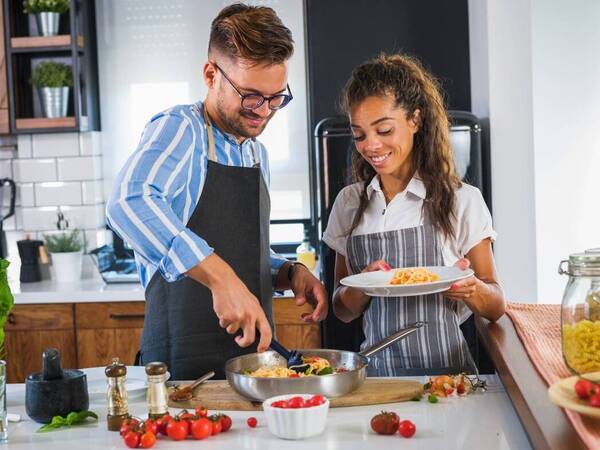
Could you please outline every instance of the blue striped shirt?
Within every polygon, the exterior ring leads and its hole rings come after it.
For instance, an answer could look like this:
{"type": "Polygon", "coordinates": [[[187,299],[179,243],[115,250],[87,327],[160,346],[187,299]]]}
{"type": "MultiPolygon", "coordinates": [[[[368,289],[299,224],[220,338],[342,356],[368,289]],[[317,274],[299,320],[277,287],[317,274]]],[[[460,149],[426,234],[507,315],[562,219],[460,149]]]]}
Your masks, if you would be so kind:
{"type": "MultiPolygon", "coordinates": [[[[208,131],[201,112],[202,102],[198,102],[199,110],[190,105],[179,105],[154,116],[145,127],[139,145],[118,174],[114,188],[106,208],[108,225],[133,247],[141,283],[145,287],[157,269],[167,281],[176,281],[214,251],[210,244],[185,226],[198,204],[207,175],[208,161],[208,131]]],[[[247,139],[239,145],[234,137],[223,132],[213,125],[217,162],[227,166],[252,167],[254,163],[251,140],[247,139]]],[[[255,140],[257,154],[265,181],[269,184],[268,156],[265,146],[255,140]]],[[[286,259],[271,251],[271,275],[276,275],[286,259]]]]}

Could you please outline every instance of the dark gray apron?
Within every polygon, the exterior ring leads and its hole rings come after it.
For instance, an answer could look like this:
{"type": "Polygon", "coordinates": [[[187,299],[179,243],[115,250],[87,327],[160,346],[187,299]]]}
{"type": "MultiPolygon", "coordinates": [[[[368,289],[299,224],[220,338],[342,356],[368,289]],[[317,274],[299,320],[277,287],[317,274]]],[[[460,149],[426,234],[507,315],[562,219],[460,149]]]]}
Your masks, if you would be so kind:
{"type": "MultiPolygon", "coordinates": [[[[208,168],[207,175],[199,201],[186,226],[209,243],[217,254],[229,264],[241,280],[258,299],[272,327],[272,295],[269,238],[270,202],[268,190],[262,175],[254,147],[254,168],[217,164],[213,130],[210,119],[204,114],[207,126],[208,152],[208,168]]],[[[141,363],[160,361],[167,363],[172,380],[193,380],[210,370],[216,371],[216,378],[224,378],[224,364],[229,358],[256,351],[256,343],[245,349],[239,347],[232,336],[219,326],[219,321],[213,309],[212,294],[208,288],[188,277],[168,283],[157,270],[145,290],[146,303],[144,328],[141,345],[141,363]]],[[[196,107],[195,113],[202,115],[205,109],[196,107]]]]}
{"type": "MultiPolygon", "coordinates": [[[[364,313],[363,324],[365,339],[360,348],[364,349],[380,341],[398,330],[418,321],[426,321],[427,325],[400,341],[372,356],[367,369],[368,376],[404,376],[445,374],[462,372],[475,373],[476,368],[460,328],[457,302],[444,298],[442,293],[428,295],[405,297],[373,297],[364,313]]],[[[411,228],[363,235],[350,236],[347,242],[347,259],[352,273],[359,273],[369,264],[379,259],[383,259],[394,268],[410,267],[439,266],[443,265],[441,248],[436,231],[425,211],[423,225],[411,228]]]]}

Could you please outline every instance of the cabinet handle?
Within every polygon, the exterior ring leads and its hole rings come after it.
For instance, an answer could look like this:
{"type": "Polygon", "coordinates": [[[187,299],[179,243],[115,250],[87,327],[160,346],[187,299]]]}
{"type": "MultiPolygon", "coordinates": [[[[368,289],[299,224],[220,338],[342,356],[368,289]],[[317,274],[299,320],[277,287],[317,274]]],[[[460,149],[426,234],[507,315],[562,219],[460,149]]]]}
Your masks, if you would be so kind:
{"type": "Polygon", "coordinates": [[[14,314],[9,312],[7,320],[9,324],[16,324],[16,320],[14,314]]]}
{"type": "Polygon", "coordinates": [[[117,314],[111,313],[109,316],[110,319],[119,320],[127,320],[142,319],[146,318],[144,313],[132,314],[117,314]]]}

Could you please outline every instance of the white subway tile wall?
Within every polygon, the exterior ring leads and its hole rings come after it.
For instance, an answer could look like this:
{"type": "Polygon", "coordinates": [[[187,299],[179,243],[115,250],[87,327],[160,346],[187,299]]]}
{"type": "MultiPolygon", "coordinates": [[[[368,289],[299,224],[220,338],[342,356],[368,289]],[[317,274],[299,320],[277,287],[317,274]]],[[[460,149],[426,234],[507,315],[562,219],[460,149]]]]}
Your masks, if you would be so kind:
{"type": "Polygon", "coordinates": [[[71,230],[78,227],[86,237],[88,251],[102,245],[110,241],[110,234],[105,228],[105,213],[102,180],[101,134],[97,132],[73,133],[19,135],[10,142],[0,142],[0,178],[13,178],[17,185],[16,207],[15,214],[4,223],[4,229],[10,231],[7,235],[9,255],[17,255],[15,242],[28,234],[33,239],[43,239],[43,235],[56,230],[57,214],[60,210],[69,222],[71,230]]]}
{"type": "Polygon", "coordinates": [[[56,134],[38,134],[32,135],[32,143],[33,157],[36,158],[55,157],[64,156],[79,156],[80,152],[78,133],[58,133],[56,134]]]}
{"type": "Polygon", "coordinates": [[[80,182],[58,182],[54,182],[36,183],[35,188],[35,200],[36,206],[56,206],[57,202],[57,198],[60,202],[59,206],[74,205],[82,205],[82,188],[80,182]]]}

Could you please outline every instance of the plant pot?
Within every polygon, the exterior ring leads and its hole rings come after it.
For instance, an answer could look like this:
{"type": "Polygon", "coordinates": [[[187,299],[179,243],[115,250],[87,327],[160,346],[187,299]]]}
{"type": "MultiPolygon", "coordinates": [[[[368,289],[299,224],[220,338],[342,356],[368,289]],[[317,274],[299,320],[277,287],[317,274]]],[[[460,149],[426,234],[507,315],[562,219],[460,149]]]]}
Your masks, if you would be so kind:
{"type": "Polygon", "coordinates": [[[42,107],[42,110],[44,117],[49,118],[67,117],[69,93],[69,87],[39,87],[38,91],[42,107]]]}
{"type": "Polygon", "coordinates": [[[53,36],[58,35],[60,18],[60,13],[54,12],[43,12],[35,14],[39,34],[42,36],[53,36]]]}
{"type": "Polygon", "coordinates": [[[81,279],[82,261],[82,251],[74,252],[51,253],[52,263],[54,270],[54,278],[57,283],[72,283],[81,279]]]}

